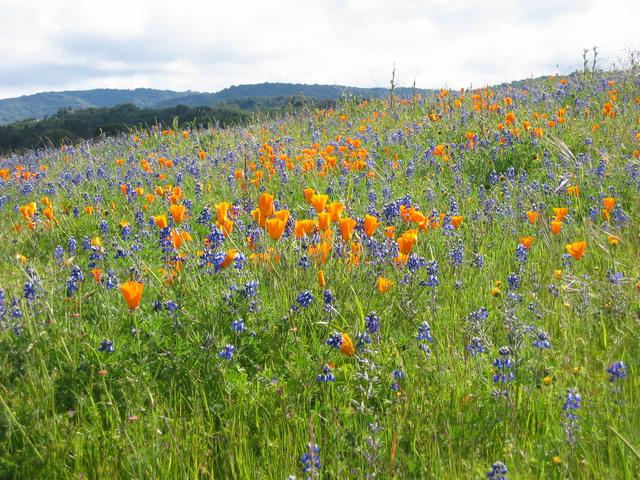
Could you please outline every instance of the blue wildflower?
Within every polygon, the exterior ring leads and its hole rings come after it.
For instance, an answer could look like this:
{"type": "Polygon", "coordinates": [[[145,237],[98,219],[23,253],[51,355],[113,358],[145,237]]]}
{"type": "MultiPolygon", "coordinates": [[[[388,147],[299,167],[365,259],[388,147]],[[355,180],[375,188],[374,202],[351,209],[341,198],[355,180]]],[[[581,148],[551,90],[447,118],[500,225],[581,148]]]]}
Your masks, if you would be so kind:
{"type": "Polygon", "coordinates": [[[365,329],[369,334],[373,334],[379,331],[380,327],[380,319],[374,310],[368,314],[365,318],[365,329]]]}
{"type": "Polygon", "coordinates": [[[309,291],[303,291],[296,297],[296,301],[301,307],[306,308],[310,305],[314,298],[313,294],[309,291]]]}
{"type": "Polygon", "coordinates": [[[343,341],[343,337],[341,333],[337,332],[334,332],[329,338],[326,342],[327,345],[331,347],[336,349],[340,349],[340,347],[343,341]]]}
{"type": "Polygon", "coordinates": [[[472,337],[468,345],[466,346],[466,350],[474,357],[482,353],[486,353],[486,348],[481,338],[479,337],[472,337]]]}
{"type": "Polygon", "coordinates": [[[229,344],[224,346],[222,350],[218,353],[219,358],[224,359],[230,362],[233,358],[235,350],[235,346],[230,344],[229,344]]]}
{"type": "Polygon", "coordinates": [[[544,331],[539,331],[536,336],[535,340],[533,342],[533,347],[541,349],[550,349],[551,345],[549,339],[548,333],[544,331]]]}
{"type": "Polygon", "coordinates": [[[115,347],[112,341],[110,340],[106,340],[106,339],[101,342],[101,343],[98,349],[99,352],[110,353],[116,352],[115,351],[115,347]]]}
{"type": "Polygon", "coordinates": [[[509,472],[505,464],[499,461],[493,464],[490,471],[487,474],[488,479],[493,480],[506,480],[509,478],[505,475],[509,472]]]}
{"type": "Polygon", "coordinates": [[[621,361],[616,361],[610,365],[607,371],[610,375],[609,382],[616,382],[623,379],[627,378],[627,367],[625,363],[621,361]]]}
{"type": "Polygon", "coordinates": [[[302,472],[307,473],[317,472],[321,468],[321,464],[319,454],[320,448],[315,444],[308,443],[307,446],[307,452],[301,456],[300,460],[301,464],[302,472]]]}
{"type": "Polygon", "coordinates": [[[317,376],[317,381],[322,383],[335,382],[336,380],[335,376],[332,371],[332,368],[328,365],[325,364],[322,369],[322,373],[317,376]]]}
{"type": "Polygon", "coordinates": [[[245,331],[244,319],[239,318],[239,319],[232,321],[231,325],[231,329],[232,331],[240,333],[245,331]]]}

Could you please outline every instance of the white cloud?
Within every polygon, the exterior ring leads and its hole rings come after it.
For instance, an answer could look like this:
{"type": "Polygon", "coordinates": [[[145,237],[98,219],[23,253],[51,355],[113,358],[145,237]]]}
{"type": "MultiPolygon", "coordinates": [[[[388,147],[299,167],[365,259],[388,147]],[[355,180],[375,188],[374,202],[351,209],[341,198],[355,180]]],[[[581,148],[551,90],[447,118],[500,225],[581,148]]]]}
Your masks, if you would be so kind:
{"type": "Polygon", "coordinates": [[[567,73],[581,66],[582,49],[598,45],[604,66],[626,60],[627,51],[640,49],[640,0],[538,0],[534,2],[487,0],[480,2],[469,0],[318,0],[314,2],[245,0],[197,2],[114,0],[101,4],[79,0],[2,0],[0,23],[1,53],[0,74],[0,97],[51,90],[105,87],[144,87],[214,91],[233,84],[272,81],[344,84],[362,86],[386,86],[395,62],[401,84],[427,87],[480,85],[552,73],[567,73]]]}

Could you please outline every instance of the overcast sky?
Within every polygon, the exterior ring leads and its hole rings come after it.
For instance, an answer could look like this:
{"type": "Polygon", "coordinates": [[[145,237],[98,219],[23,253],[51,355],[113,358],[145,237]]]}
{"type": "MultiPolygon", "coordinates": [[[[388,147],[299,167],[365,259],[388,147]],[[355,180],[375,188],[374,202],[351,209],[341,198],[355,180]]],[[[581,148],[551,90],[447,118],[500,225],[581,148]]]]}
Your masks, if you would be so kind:
{"type": "Polygon", "coordinates": [[[599,47],[603,67],[628,61],[630,51],[640,49],[640,0],[284,0],[172,1],[108,0],[0,0],[0,98],[40,92],[70,89],[147,87],[180,90],[215,91],[234,84],[269,82],[325,83],[359,86],[387,86],[394,62],[401,85],[409,86],[414,80],[419,88],[477,86],[547,74],[570,72],[581,67],[583,48],[599,47]]]}

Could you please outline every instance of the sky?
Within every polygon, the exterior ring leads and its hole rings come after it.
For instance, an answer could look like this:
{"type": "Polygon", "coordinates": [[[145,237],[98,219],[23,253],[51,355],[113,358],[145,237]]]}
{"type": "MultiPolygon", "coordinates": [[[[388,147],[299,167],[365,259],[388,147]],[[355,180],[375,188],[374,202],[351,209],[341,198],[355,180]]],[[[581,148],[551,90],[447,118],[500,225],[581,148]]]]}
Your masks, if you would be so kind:
{"type": "Polygon", "coordinates": [[[232,85],[267,82],[321,83],[368,87],[387,87],[395,64],[397,85],[436,88],[475,87],[549,74],[566,74],[582,67],[583,49],[598,46],[598,65],[603,68],[629,63],[630,52],[640,50],[640,0],[227,0],[179,1],[105,0],[0,0],[0,99],[39,92],[99,88],[131,88],[144,87],[175,90],[216,91],[232,85]]]}

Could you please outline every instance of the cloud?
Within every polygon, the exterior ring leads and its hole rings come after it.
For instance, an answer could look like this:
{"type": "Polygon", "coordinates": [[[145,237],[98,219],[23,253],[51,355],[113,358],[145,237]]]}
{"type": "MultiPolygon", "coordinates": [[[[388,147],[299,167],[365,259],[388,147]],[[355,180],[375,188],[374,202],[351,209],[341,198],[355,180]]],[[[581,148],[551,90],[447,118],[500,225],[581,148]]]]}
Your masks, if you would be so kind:
{"type": "Polygon", "coordinates": [[[107,87],[148,87],[179,90],[214,91],[233,84],[279,81],[346,84],[361,86],[387,86],[394,63],[401,84],[426,87],[482,85],[558,72],[567,73],[581,66],[582,49],[598,45],[603,66],[623,60],[628,50],[639,50],[640,0],[564,0],[538,0],[534,2],[487,0],[480,2],[469,0],[318,0],[314,2],[246,0],[227,2],[212,1],[194,6],[173,1],[112,0],[101,5],[80,0],[62,0],[44,3],[37,0],[4,0],[0,26],[0,38],[7,39],[0,71],[0,97],[44,90],[107,87]]]}

